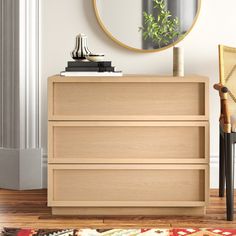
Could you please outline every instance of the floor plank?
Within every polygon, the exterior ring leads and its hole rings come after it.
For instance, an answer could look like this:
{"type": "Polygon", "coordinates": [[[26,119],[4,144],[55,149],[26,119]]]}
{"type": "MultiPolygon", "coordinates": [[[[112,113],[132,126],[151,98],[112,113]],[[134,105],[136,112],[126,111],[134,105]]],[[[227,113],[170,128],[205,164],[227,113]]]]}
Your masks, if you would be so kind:
{"type": "Polygon", "coordinates": [[[0,228],[7,227],[21,227],[44,228],[134,228],[143,227],[147,228],[156,227],[162,228],[183,227],[201,227],[206,228],[210,227],[229,228],[236,228],[236,220],[232,222],[226,221],[225,198],[218,198],[218,190],[210,190],[210,203],[208,207],[206,216],[202,217],[174,216],[136,217],[107,217],[103,218],[99,217],[78,217],[74,216],[60,217],[51,216],[50,208],[47,207],[47,192],[45,189],[41,190],[21,191],[15,191],[0,189],[0,228]]]}

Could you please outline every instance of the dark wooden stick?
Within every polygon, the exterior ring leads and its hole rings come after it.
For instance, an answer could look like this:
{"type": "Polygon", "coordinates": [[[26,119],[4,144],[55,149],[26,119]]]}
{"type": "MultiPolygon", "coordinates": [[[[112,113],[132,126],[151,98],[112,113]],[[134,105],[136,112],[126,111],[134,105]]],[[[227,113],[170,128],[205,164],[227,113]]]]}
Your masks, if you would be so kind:
{"type": "Polygon", "coordinates": [[[221,101],[221,110],[220,121],[222,125],[223,123],[223,129],[225,133],[231,133],[231,129],[230,114],[228,106],[227,97],[228,99],[228,88],[220,83],[216,84],[215,83],[214,87],[219,93],[221,101]]]}

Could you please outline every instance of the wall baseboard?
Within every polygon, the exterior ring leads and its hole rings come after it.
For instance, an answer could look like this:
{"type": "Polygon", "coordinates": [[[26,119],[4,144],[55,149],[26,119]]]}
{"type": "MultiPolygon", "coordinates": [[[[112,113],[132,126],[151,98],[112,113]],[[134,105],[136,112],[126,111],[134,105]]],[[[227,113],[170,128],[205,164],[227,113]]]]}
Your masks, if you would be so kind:
{"type": "MultiPolygon", "coordinates": [[[[219,156],[213,156],[211,157],[210,166],[210,188],[219,188],[219,156]]],[[[236,190],[236,180],[234,183],[234,187],[236,190]]],[[[234,168],[236,171],[236,162],[234,168]]],[[[236,176],[236,173],[233,175],[236,176]]]]}
{"type": "MultiPolygon", "coordinates": [[[[219,186],[219,156],[211,156],[210,163],[210,188],[218,188],[219,186]]],[[[235,186],[236,188],[236,185],[235,186]]]]}
{"type": "Polygon", "coordinates": [[[47,165],[48,160],[47,158],[47,154],[43,154],[42,163],[42,188],[47,188],[47,169],[48,169],[47,167],[48,163],[47,165]]]}
{"type": "Polygon", "coordinates": [[[19,190],[38,189],[42,188],[42,149],[11,149],[1,148],[0,151],[0,188],[19,190]]]}

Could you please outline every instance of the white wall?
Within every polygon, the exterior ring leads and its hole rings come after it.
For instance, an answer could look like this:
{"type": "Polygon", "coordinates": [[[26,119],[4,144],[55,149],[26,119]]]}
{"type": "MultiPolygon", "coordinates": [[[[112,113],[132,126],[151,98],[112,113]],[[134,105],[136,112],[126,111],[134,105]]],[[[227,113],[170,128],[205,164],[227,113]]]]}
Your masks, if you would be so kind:
{"type": "MultiPolygon", "coordinates": [[[[117,45],[106,36],[99,26],[96,20],[91,0],[41,0],[41,69],[42,113],[42,143],[45,154],[47,150],[47,77],[60,72],[66,66],[66,62],[70,59],[70,52],[74,46],[75,36],[81,32],[87,34],[88,38],[88,45],[92,52],[104,52],[108,58],[112,60],[115,65],[125,73],[171,75],[172,71],[172,49],[156,53],[146,54],[139,53],[127,50],[117,45]]],[[[202,0],[202,9],[198,20],[193,30],[179,45],[184,46],[185,50],[185,64],[186,74],[199,74],[209,76],[210,82],[210,103],[211,125],[211,156],[215,158],[218,154],[218,115],[219,111],[218,96],[217,92],[212,89],[212,85],[218,81],[218,56],[217,45],[220,43],[230,45],[236,47],[236,18],[235,14],[236,4],[236,0],[229,0],[225,1],[219,0],[202,0]]],[[[216,180],[214,168],[212,180],[216,180]]]]}

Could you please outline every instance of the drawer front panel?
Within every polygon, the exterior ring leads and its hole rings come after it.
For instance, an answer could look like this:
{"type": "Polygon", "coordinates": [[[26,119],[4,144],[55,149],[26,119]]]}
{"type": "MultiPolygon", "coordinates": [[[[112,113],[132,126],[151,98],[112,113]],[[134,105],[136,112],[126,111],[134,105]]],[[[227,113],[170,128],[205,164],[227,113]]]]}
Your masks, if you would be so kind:
{"type": "Polygon", "coordinates": [[[130,165],[49,165],[49,206],[91,206],[89,207],[103,206],[167,206],[171,207],[176,206],[195,206],[197,207],[206,205],[207,197],[208,169],[207,165],[130,165]]]}
{"type": "Polygon", "coordinates": [[[125,82],[113,83],[106,82],[102,83],[70,82],[52,82],[49,87],[49,119],[52,120],[136,120],[143,120],[190,119],[194,120],[199,119],[204,119],[208,116],[206,107],[207,101],[205,98],[206,84],[202,82],[170,82],[156,82],[158,83],[151,82],[147,83],[141,82],[125,82]]]}
{"type": "Polygon", "coordinates": [[[182,163],[207,163],[209,155],[208,144],[208,122],[49,122],[49,145],[48,150],[50,163],[182,163]]]}

